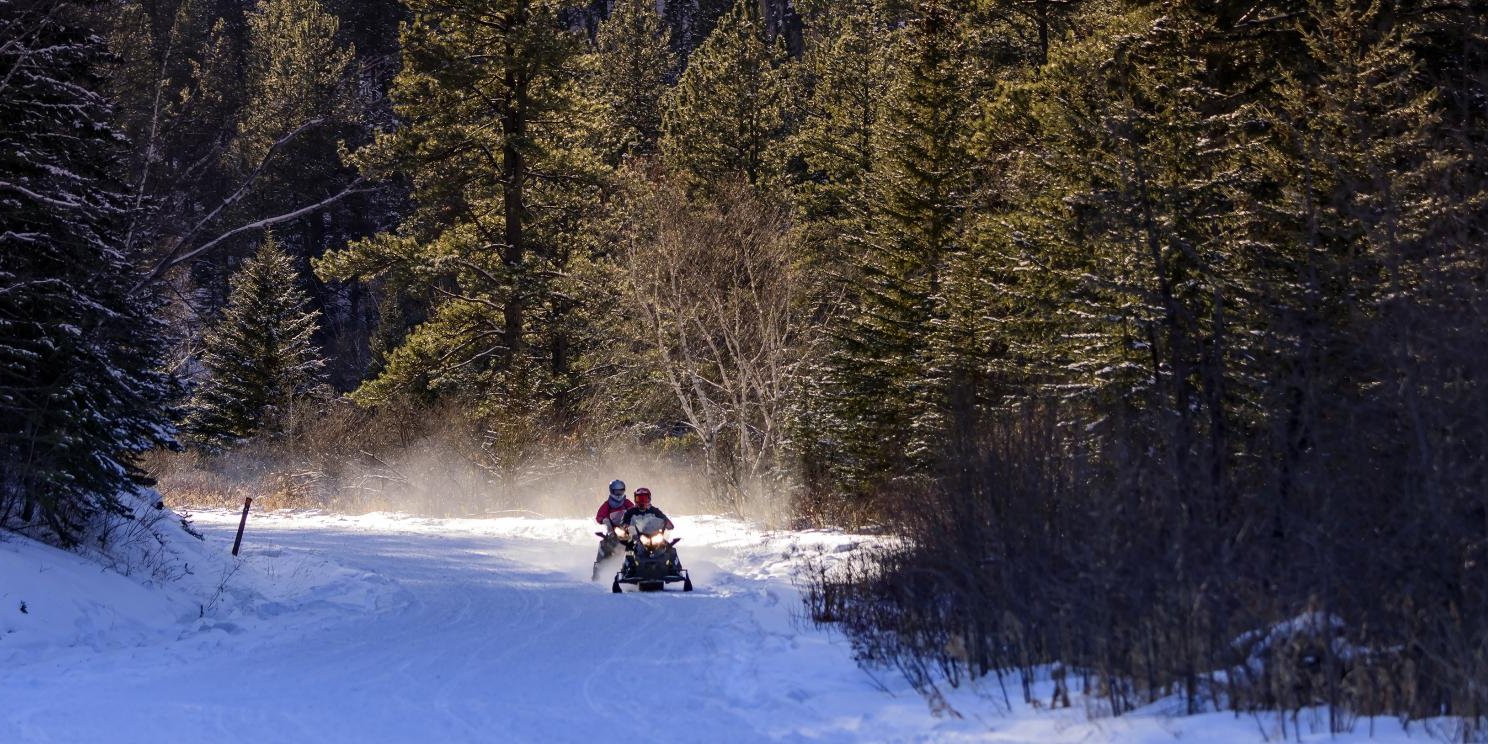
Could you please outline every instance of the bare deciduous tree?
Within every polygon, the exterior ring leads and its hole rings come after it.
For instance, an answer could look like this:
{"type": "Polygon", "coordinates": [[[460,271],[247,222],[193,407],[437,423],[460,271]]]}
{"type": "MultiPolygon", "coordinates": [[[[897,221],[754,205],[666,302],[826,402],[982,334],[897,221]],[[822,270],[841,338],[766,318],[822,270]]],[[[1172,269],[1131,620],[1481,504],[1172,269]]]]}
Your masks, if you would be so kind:
{"type": "Polygon", "coordinates": [[[672,393],[687,425],[700,440],[710,481],[721,496],[737,508],[764,489],[776,489],[788,483],[786,415],[804,367],[819,340],[807,306],[808,277],[800,263],[785,211],[742,184],[724,188],[706,200],[688,197],[678,184],[662,179],[644,187],[638,196],[637,222],[626,233],[620,259],[627,290],[642,323],[636,335],[655,354],[660,380],[672,393]]]}

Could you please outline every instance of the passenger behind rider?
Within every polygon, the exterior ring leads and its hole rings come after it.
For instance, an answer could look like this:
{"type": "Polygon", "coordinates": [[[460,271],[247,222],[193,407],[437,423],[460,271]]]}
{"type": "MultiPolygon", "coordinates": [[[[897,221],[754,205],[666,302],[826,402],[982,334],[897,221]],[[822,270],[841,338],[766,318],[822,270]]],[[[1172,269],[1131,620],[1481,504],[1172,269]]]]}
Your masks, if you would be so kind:
{"type": "Polygon", "coordinates": [[[653,515],[662,519],[665,524],[665,529],[670,530],[675,528],[670,519],[658,508],[651,504],[651,491],[645,487],[634,490],[635,506],[627,510],[623,516],[623,524],[629,527],[635,518],[646,515],[653,515]]]}
{"type": "Polygon", "coordinates": [[[596,522],[606,527],[606,538],[601,545],[598,561],[609,555],[617,546],[618,540],[614,533],[615,529],[625,524],[625,517],[635,505],[625,496],[626,484],[618,479],[610,482],[608,499],[601,504],[596,514],[596,522]]]}

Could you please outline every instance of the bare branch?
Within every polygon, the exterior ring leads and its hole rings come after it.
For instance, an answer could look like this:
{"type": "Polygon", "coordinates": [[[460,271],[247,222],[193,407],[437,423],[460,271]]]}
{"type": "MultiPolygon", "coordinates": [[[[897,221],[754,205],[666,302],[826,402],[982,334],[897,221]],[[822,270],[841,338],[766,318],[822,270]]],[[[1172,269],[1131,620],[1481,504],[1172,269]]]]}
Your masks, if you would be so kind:
{"type": "Polygon", "coordinates": [[[263,229],[317,212],[349,196],[371,191],[371,187],[363,187],[364,180],[359,177],[341,191],[319,202],[277,215],[260,219],[225,232],[210,240],[188,251],[182,251],[179,246],[158,262],[140,283],[136,285],[135,290],[147,283],[157,281],[173,268],[187,262],[208,251],[225,241],[244,233],[263,229]]]}

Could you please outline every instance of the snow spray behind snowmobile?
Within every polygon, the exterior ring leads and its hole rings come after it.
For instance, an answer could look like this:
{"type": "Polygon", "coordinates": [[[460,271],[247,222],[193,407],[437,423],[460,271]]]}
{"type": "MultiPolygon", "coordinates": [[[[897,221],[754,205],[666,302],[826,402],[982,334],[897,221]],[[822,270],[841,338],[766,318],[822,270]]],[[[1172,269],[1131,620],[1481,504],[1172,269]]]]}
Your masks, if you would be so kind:
{"type": "Polygon", "coordinates": [[[665,519],[648,514],[635,517],[631,525],[631,539],[626,544],[626,552],[622,568],[616,575],[612,585],[612,592],[621,593],[621,584],[634,584],[642,591],[662,591],[667,583],[682,581],[684,593],[692,591],[693,587],[688,571],[682,568],[675,546],[681,538],[666,538],[665,519]]]}

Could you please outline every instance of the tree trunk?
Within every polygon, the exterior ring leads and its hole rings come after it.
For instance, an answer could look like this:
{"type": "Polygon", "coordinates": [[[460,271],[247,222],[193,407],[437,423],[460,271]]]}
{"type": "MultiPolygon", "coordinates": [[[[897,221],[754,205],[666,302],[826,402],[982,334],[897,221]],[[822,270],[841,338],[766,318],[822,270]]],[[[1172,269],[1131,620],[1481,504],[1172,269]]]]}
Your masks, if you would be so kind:
{"type": "MultiPolygon", "coordinates": [[[[511,273],[511,288],[503,309],[504,339],[509,368],[515,364],[522,350],[522,329],[525,311],[524,298],[525,284],[522,266],[524,260],[525,182],[525,157],[521,149],[525,133],[528,98],[528,79],[520,70],[524,62],[518,58],[514,44],[508,42],[505,50],[507,59],[505,83],[510,99],[504,106],[501,118],[504,138],[502,152],[504,224],[504,241],[503,262],[511,273]]],[[[520,27],[526,22],[526,5],[519,8],[513,19],[513,26],[520,27]]]]}

